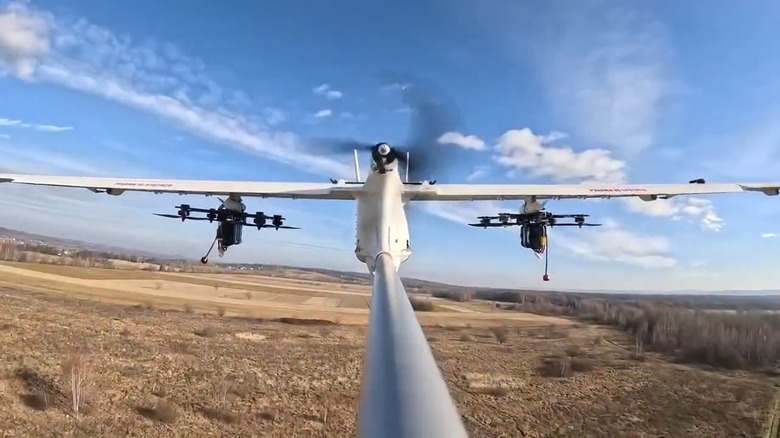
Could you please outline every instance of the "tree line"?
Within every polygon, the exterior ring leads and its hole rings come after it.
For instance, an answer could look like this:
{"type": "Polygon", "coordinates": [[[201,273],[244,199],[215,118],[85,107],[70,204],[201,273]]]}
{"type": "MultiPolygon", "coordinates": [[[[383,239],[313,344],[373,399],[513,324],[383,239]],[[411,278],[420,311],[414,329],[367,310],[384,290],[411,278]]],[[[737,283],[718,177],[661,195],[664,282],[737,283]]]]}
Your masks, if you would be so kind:
{"type": "Polygon", "coordinates": [[[463,301],[475,298],[483,298],[512,303],[504,308],[545,315],[566,316],[585,322],[615,327],[632,335],[636,343],[637,352],[646,349],[668,355],[680,361],[703,364],[730,369],[751,369],[766,370],[773,369],[780,364],[780,313],[773,311],[751,310],[715,311],[708,309],[673,306],[661,300],[646,299],[634,295],[630,300],[622,299],[611,300],[607,297],[590,297],[585,294],[504,292],[491,295],[474,291],[463,293],[459,292],[437,293],[440,298],[463,301]]]}

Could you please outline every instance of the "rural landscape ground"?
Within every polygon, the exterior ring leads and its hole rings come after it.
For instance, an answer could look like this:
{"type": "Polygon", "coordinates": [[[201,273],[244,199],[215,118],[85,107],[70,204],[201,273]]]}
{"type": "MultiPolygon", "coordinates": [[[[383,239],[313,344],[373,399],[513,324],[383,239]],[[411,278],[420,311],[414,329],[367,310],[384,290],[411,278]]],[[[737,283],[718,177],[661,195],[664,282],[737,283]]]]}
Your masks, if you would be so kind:
{"type": "MultiPolygon", "coordinates": [[[[4,436],[171,436],[354,437],[370,292],[367,285],[345,284],[317,273],[303,274],[294,279],[251,274],[166,272],[135,269],[130,262],[112,269],[65,266],[47,263],[1,262],[0,269],[0,433],[4,436]]],[[[481,298],[461,302],[433,297],[421,291],[413,300],[428,302],[426,311],[416,312],[470,434],[474,437],[766,437],[775,401],[775,383],[767,374],[678,363],[652,351],[638,354],[636,338],[608,325],[589,324],[567,316],[550,316],[523,312],[481,298]]]]}

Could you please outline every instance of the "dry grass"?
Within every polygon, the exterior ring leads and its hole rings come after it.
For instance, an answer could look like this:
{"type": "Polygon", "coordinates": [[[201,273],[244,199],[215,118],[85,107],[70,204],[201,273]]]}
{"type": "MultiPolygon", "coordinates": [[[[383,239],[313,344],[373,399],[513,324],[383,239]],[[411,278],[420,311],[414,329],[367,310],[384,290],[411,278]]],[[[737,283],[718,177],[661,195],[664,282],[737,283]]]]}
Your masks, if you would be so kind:
{"type": "Polygon", "coordinates": [[[429,300],[420,298],[408,297],[414,311],[419,312],[431,312],[435,310],[435,307],[433,302],[429,300]]]}
{"type": "MultiPolygon", "coordinates": [[[[186,313],[180,305],[176,310],[134,308],[76,300],[60,295],[3,290],[0,296],[0,326],[0,378],[2,382],[0,423],[10,436],[183,436],[354,436],[366,328],[328,324],[314,318],[267,319],[220,317],[213,313],[186,313]],[[90,390],[85,393],[90,409],[74,419],[62,364],[82,351],[89,360],[90,390]]],[[[527,436],[690,436],[725,437],[758,435],[773,389],[770,384],[746,375],[731,377],[649,358],[642,362],[631,359],[631,352],[610,341],[631,342],[622,333],[587,326],[565,329],[503,327],[509,340],[500,345],[490,327],[426,327],[426,336],[437,339],[431,346],[472,437],[516,436],[519,430],[527,436]],[[539,369],[546,364],[556,372],[540,373],[539,369]],[[608,342],[593,344],[597,336],[608,342]]]]}
{"type": "MultiPolygon", "coordinates": [[[[33,277],[0,268],[0,418],[4,431],[12,436],[319,436],[354,436],[365,335],[365,316],[344,303],[366,303],[364,295],[343,295],[337,310],[321,310],[321,304],[335,297],[340,285],[306,281],[293,282],[251,275],[170,274],[145,271],[125,271],[49,265],[25,265],[49,277],[33,277]],[[72,384],[73,368],[86,370],[81,388],[72,384]],[[79,395],[78,421],[74,416],[73,387],[79,395]],[[123,288],[142,279],[141,293],[123,288]],[[263,307],[284,297],[282,307],[263,307]],[[318,305],[301,305],[311,296],[318,305]],[[62,282],[62,273],[75,282],[62,282]]],[[[436,302],[435,311],[418,313],[435,355],[472,437],[515,436],[758,436],[774,390],[765,378],[744,373],[732,376],[666,363],[649,354],[636,355],[635,339],[617,331],[572,324],[566,320],[492,308],[480,302],[436,302]],[[447,306],[469,309],[471,313],[445,310],[447,306]]]]}
{"type": "Polygon", "coordinates": [[[138,406],[136,409],[140,415],[154,421],[170,424],[175,423],[179,416],[179,414],[174,404],[164,399],[160,398],[153,404],[148,406],[146,405],[138,406]]]}
{"type": "MultiPolygon", "coordinates": [[[[183,310],[199,314],[224,312],[226,316],[238,316],[268,318],[282,317],[336,321],[342,324],[365,325],[368,319],[368,300],[366,296],[335,293],[333,284],[323,284],[321,290],[312,293],[309,289],[296,289],[298,282],[255,275],[205,274],[187,274],[74,267],[67,266],[14,263],[0,263],[0,286],[15,287],[22,286],[26,290],[51,293],[60,293],[68,296],[110,303],[138,305],[148,310],[159,309],[183,310]],[[323,306],[322,301],[337,301],[338,305],[334,307],[323,306]],[[213,286],[214,281],[222,286],[217,292],[213,286]],[[163,281],[163,287],[156,289],[156,281],[163,281]],[[246,299],[246,293],[252,293],[252,300],[246,299]],[[226,280],[216,280],[212,277],[224,277],[226,280]],[[266,280],[274,285],[265,285],[266,280]]],[[[449,303],[455,310],[436,305],[433,312],[418,312],[418,318],[423,325],[449,324],[453,320],[462,325],[487,326],[499,324],[542,324],[571,325],[567,319],[512,312],[505,312],[499,316],[483,312],[458,313],[457,308],[471,303],[449,303]]],[[[321,287],[316,285],[305,285],[309,288],[321,287]]]]}

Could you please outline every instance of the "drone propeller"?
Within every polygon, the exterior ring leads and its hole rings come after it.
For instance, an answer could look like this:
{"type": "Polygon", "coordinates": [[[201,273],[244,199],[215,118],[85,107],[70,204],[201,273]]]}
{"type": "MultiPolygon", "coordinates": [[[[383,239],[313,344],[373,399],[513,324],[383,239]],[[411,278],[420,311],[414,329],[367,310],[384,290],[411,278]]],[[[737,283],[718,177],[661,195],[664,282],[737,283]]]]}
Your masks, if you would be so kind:
{"type": "MultiPolygon", "coordinates": [[[[443,180],[447,177],[442,172],[453,167],[456,149],[449,145],[439,143],[438,139],[445,133],[457,130],[460,118],[456,106],[430,84],[424,84],[419,81],[415,81],[401,90],[404,102],[411,111],[412,116],[409,136],[405,144],[390,144],[395,158],[408,172],[410,181],[435,180],[443,180]]],[[[315,138],[307,142],[316,150],[329,153],[350,153],[354,150],[374,152],[379,143],[353,140],[354,139],[337,139],[315,138]]]]}
{"type": "Polygon", "coordinates": [[[585,223],[551,223],[548,225],[552,227],[571,226],[575,226],[579,227],[588,226],[600,226],[603,224],[585,223]]]}
{"type": "Polygon", "coordinates": [[[205,217],[193,217],[189,216],[183,217],[179,215],[173,214],[152,213],[155,215],[162,217],[179,219],[183,221],[186,220],[209,220],[209,218],[205,217]]]}
{"type": "Polygon", "coordinates": [[[302,229],[299,227],[297,227],[285,225],[278,224],[280,225],[268,224],[260,224],[256,223],[251,225],[248,221],[244,220],[241,225],[248,226],[254,226],[258,228],[258,229],[263,228],[285,229],[302,229]]]}

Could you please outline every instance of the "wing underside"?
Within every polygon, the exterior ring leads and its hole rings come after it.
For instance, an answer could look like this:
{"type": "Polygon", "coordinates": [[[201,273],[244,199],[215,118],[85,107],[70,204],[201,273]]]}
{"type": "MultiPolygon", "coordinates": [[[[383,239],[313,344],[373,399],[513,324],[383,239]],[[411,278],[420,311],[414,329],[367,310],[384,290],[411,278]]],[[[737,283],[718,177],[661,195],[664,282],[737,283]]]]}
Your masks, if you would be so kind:
{"type": "Polygon", "coordinates": [[[206,195],[229,195],[234,194],[246,197],[283,198],[298,199],[354,199],[354,194],[361,186],[349,186],[345,184],[280,182],[219,181],[197,180],[172,180],[150,179],[81,177],[50,176],[42,175],[8,175],[0,175],[0,183],[5,182],[21,184],[58,187],[85,188],[97,193],[107,193],[113,195],[120,195],[125,192],[143,192],[206,195]]]}
{"type": "Polygon", "coordinates": [[[777,195],[780,190],[780,183],[739,184],[735,183],[709,183],[705,184],[650,184],[614,185],[556,184],[535,185],[529,184],[425,184],[407,187],[406,192],[410,200],[427,201],[445,201],[516,200],[533,198],[540,199],[575,199],[629,197],[638,197],[646,201],[669,198],[680,195],[702,195],[753,192],[761,192],[767,195],[777,195]]]}
{"type": "MultiPolygon", "coordinates": [[[[648,201],[682,195],[700,195],[757,192],[776,196],[780,191],[780,183],[745,183],[663,184],[603,185],[567,184],[431,184],[427,182],[419,185],[406,185],[404,190],[407,199],[421,201],[458,201],[548,199],[573,199],[635,197],[648,201]]],[[[328,183],[271,182],[187,180],[52,176],[42,175],[0,174],[0,182],[45,186],[83,188],[99,193],[118,195],[130,191],[142,192],[211,195],[239,195],[248,197],[306,199],[332,199],[353,200],[363,185],[352,185],[342,182],[328,183]]]]}

